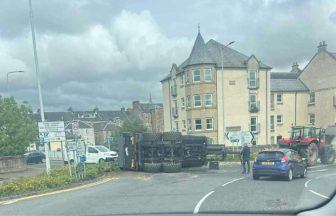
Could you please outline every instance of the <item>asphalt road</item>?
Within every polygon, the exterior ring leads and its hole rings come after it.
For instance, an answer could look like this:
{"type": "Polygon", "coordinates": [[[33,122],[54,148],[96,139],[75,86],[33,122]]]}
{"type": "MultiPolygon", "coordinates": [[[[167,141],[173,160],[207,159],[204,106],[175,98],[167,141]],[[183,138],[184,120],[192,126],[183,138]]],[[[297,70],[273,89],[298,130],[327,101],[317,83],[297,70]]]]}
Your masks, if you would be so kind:
{"type": "Polygon", "coordinates": [[[319,165],[310,169],[306,179],[295,179],[290,182],[282,180],[266,178],[257,181],[252,179],[251,175],[241,175],[239,165],[227,165],[218,170],[209,170],[205,167],[188,169],[180,173],[172,174],[161,173],[159,174],[123,173],[120,178],[100,185],[69,192],[4,203],[0,207],[0,215],[95,215],[118,214],[161,213],[182,212],[191,213],[214,212],[232,212],[237,211],[241,212],[282,211],[295,211],[316,206],[328,200],[336,188],[336,165],[319,165]]]}

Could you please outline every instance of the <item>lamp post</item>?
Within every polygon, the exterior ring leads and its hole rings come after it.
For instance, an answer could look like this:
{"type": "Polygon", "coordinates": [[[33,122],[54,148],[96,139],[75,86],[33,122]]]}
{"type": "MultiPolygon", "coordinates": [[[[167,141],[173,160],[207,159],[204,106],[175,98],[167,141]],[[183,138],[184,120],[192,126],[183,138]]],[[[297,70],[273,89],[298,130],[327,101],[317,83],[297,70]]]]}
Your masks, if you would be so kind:
{"type": "Polygon", "coordinates": [[[9,74],[19,73],[23,73],[25,71],[19,70],[15,71],[11,71],[7,72],[7,83],[6,84],[7,88],[7,92],[8,98],[10,96],[9,93],[9,74]]]}
{"type": "MultiPolygon", "coordinates": [[[[37,82],[38,91],[39,97],[40,111],[41,121],[44,122],[45,122],[44,111],[42,95],[41,88],[39,72],[39,66],[37,52],[36,47],[35,32],[34,27],[34,23],[33,10],[31,0],[29,0],[29,5],[30,19],[32,38],[34,55],[35,67],[37,82]]],[[[50,165],[49,152],[49,148],[47,143],[44,143],[45,152],[46,158],[46,171],[49,175],[50,171],[50,165]]]]}
{"type": "Polygon", "coordinates": [[[230,42],[226,45],[223,47],[221,47],[221,61],[222,59],[221,63],[222,77],[222,96],[223,112],[223,143],[225,140],[225,116],[224,109],[225,111],[224,106],[224,60],[223,49],[229,46],[235,42],[236,41],[232,41],[230,42]]]}

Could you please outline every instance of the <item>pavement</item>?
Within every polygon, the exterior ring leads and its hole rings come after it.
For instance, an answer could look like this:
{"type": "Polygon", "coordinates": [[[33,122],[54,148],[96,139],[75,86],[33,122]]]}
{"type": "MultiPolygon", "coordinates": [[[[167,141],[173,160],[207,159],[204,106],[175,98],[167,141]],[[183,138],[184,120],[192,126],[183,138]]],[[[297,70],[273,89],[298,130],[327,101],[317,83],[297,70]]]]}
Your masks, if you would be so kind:
{"type": "MultiPolygon", "coordinates": [[[[40,174],[44,172],[46,168],[46,167],[45,163],[39,163],[37,164],[28,164],[26,170],[13,172],[0,173],[0,184],[2,184],[4,182],[11,180],[19,179],[19,178],[35,176],[40,174]]],[[[51,160],[51,168],[54,168],[59,167],[64,165],[63,161],[59,160],[51,160]]]]}
{"type": "Polygon", "coordinates": [[[184,169],[181,173],[165,173],[151,174],[135,172],[122,172],[118,178],[100,184],[71,191],[67,191],[28,198],[23,200],[14,200],[1,203],[0,208],[0,215],[97,215],[122,214],[169,213],[187,213],[220,212],[259,212],[296,211],[314,207],[329,200],[336,188],[336,164],[330,165],[318,165],[309,169],[307,179],[297,178],[290,182],[271,178],[262,178],[258,180],[253,180],[251,175],[241,174],[240,165],[235,163],[221,165],[220,170],[210,170],[206,167],[184,169]]]}

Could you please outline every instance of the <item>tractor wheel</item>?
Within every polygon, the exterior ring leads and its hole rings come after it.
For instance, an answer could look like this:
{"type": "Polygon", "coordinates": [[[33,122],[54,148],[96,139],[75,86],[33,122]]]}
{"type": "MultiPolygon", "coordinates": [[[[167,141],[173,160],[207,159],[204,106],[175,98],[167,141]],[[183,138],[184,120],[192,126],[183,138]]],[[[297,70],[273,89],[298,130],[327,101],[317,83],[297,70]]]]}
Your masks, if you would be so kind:
{"type": "Polygon", "coordinates": [[[182,165],[181,162],[165,162],[162,164],[163,172],[169,173],[173,173],[180,172],[181,170],[182,165]]]}
{"type": "Polygon", "coordinates": [[[317,143],[311,143],[306,149],[305,153],[307,160],[307,162],[308,166],[312,166],[316,165],[318,157],[318,148],[316,144],[317,143]]]}
{"type": "Polygon", "coordinates": [[[161,141],[162,139],[162,134],[160,133],[143,133],[143,141],[147,142],[150,141],[148,142],[157,141],[161,141]]]}
{"type": "Polygon", "coordinates": [[[181,141],[182,137],[181,133],[179,132],[163,132],[163,135],[162,136],[164,141],[181,141]]]}
{"type": "Polygon", "coordinates": [[[144,163],[144,164],[143,168],[144,172],[155,173],[157,173],[161,171],[161,163],[144,163]]]}
{"type": "Polygon", "coordinates": [[[333,148],[329,154],[323,154],[321,157],[321,163],[324,164],[333,164],[335,160],[335,151],[333,148]]]}

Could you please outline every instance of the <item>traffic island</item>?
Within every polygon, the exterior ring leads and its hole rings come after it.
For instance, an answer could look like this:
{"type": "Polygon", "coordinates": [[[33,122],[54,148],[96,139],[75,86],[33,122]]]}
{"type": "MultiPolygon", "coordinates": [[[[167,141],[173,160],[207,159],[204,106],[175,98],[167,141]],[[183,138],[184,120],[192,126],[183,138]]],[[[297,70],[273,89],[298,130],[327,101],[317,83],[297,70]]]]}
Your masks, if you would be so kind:
{"type": "Polygon", "coordinates": [[[101,179],[105,177],[118,172],[119,168],[116,162],[105,163],[97,164],[91,164],[87,165],[83,178],[78,178],[75,171],[75,167],[72,167],[73,173],[72,177],[69,175],[69,171],[67,167],[58,168],[51,171],[49,175],[45,173],[37,176],[32,177],[28,177],[17,180],[6,182],[0,185],[0,198],[1,200],[31,195],[57,190],[69,188],[93,182],[101,179]]]}

